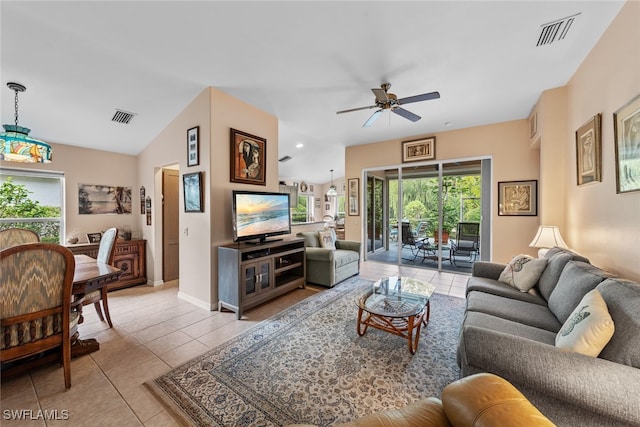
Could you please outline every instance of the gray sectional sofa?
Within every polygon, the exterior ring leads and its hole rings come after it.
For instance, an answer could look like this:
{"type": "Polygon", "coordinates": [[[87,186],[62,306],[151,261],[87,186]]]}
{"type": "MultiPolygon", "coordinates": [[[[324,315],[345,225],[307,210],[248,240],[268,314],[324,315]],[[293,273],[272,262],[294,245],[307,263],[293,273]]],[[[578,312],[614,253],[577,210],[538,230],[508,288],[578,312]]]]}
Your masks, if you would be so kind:
{"type": "Polygon", "coordinates": [[[497,280],[506,265],[486,262],[476,262],[467,285],[467,307],[461,331],[457,355],[462,375],[466,376],[480,372],[488,372],[501,376],[513,384],[549,418],[560,426],[640,426],[640,284],[614,277],[589,263],[588,259],[564,249],[553,248],[546,255],[548,263],[532,293],[523,292],[497,280]],[[612,338],[596,358],[555,347],[556,334],[586,293],[597,288],[605,301],[615,328],[612,338]]]}

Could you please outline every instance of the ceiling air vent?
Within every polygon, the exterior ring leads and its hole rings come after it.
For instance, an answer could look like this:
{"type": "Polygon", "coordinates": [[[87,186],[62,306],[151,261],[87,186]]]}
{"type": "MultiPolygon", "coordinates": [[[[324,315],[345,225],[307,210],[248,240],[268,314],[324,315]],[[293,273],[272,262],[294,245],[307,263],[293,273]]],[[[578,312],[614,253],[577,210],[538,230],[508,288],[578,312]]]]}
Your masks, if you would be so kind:
{"type": "Polygon", "coordinates": [[[286,155],[279,159],[279,162],[284,162],[288,161],[292,159],[293,158],[287,155],[286,155]]]}
{"type": "Polygon", "coordinates": [[[564,39],[579,13],[541,25],[541,29],[536,46],[549,45],[556,41],[559,41],[564,39]]]}
{"type": "Polygon", "coordinates": [[[122,110],[116,109],[116,111],[111,120],[114,122],[125,124],[129,124],[133,119],[136,115],[136,113],[133,113],[122,110]]]}

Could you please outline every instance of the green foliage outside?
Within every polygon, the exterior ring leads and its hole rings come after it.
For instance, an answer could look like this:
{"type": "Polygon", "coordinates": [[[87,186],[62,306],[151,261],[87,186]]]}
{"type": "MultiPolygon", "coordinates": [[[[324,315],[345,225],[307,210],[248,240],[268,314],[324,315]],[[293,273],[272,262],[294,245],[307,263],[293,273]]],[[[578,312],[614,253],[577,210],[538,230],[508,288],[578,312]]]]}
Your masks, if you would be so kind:
{"type": "Polygon", "coordinates": [[[292,211],[292,223],[303,223],[308,221],[307,216],[307,211],[308,197],[304,196],[298,196],[297,205],[292,211]]]}
{"type": "Polygon", "coordinates": [[[32,192],[27,189],[25,185],[17,184],[13,183],[11,177],[8,177],[6,181],[0,186],[0,218],[7,218],[16,219],[16,221],[0,223],[0,228],[11,228],[13,227],[29,229],[35,231],[40,237],[43,242],[60,243],[60,221],[48,222],[19,222],[20,218],[61,218],[61,211],[60,207],[50,206],[41,206],[38,201],[34,201],[29,196],[32,192]]]}
{"type": "MultiPolygon", "coordinates": [[[[465,221],[474,222],[480,222],[481,212],[480,202],[481,182],[481,176],[445,176],[443,180],[443,229],[451,231],[456,229],[457,223],[465,221]],[[460,207],[464,202],[464,218],[460,218],[460,207]]],[[[420,221],[428,221],[428,233],[435,231],[438,225],[438,178],[432,178],[403,179],[403,217],[409,221],[414,230],[420,221]]],[[[392,220],[398,217],[398,180],[391,180],[389,184],[389,205],[390,209],[389,216],[392,220]]]]}

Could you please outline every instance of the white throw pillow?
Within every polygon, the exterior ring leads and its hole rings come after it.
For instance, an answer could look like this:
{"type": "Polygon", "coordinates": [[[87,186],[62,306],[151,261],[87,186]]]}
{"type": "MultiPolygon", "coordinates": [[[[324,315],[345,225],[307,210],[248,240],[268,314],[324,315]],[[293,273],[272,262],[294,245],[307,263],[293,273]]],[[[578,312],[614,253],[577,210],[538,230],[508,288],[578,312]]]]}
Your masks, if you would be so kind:
{"type": "Polygon", "coordinates": [[[581,301],[568,318],[556,336],[555,343],[557,347],[584,354],[590,356],[597,357],[613,336],[615,330],[613,321],[608,311],[606,303],[598,290],[594,289],[586,294],[581,301]]]}
{"type": "Polygon", "coordinates": [[[528,255],[521,254],[514,257],[505,268],[499,277],[499,281],[503,282],[518,289],[522,292],[527,292],[535,286],[547,265],[549,259],[543,258],[534,258],[528,255]]]}
{"type": "Polygon", "coordinates": [[[319,231],[318,233],[321,247],[327,249],[334,250],[336,249],[335,244],[334,235],[331,230],[326,230],[328,231],[319,231]]]}

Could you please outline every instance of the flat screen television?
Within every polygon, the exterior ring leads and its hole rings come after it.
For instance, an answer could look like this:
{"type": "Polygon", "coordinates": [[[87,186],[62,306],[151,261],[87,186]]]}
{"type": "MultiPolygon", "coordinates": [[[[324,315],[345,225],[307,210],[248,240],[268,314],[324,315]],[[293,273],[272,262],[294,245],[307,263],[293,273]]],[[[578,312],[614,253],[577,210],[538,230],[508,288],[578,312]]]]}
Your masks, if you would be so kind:
{"type": "Polygon", "coordinates": [[[291,233],[290,207],[289,195],[280,193],[245,191],[234,190],[232,194],[232,212],[234,236],[234,242],[245,241],[249,243],[264,243],[268,237],[287,234],[291,233]]]}

